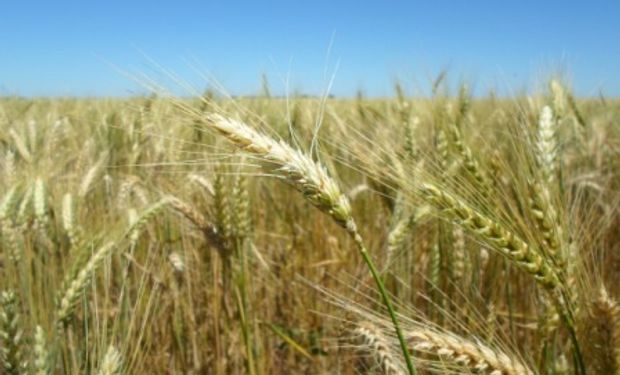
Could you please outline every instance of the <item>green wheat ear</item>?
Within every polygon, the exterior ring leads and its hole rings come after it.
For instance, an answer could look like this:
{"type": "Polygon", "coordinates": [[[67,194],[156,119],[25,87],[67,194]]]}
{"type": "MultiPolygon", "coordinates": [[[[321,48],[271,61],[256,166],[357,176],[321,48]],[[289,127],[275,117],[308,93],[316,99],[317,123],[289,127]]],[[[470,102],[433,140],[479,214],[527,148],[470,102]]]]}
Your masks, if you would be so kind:
{"type": "Polygon", "coordinates": [[[432,184],[426,183],[421,186],[421,192],[431,204],[456,223],[474,234],[481,240],[488,244],[510,260],[519,268],[531,275],[543,288],[551,290],[559,288],[558,275],[537,252],[518,236],[495,221],[480,213],[458,198],[446,192],[441,191],[438,187],[432,184]]]}
{"type": "Polygon", "coordinates": [[[14,292],[10,291],[5,291],[0,294],[0,338],[2,345],[0,349],[0,356],[2,368],[4,373],[10,375],[15,375],[22,374],[27,366],[23,356],[24,345],[23,330],[21,326],[19,308],[17,298],[14,292]]]}
{"type": "Polygon", "coordinates": [[[115,243],[107,243],[97,250],[72,278],[66,282],[66,288],[59,294],[56,312],[57,319],[59,323],[66,323],[71,317],[79,300],[85,292],[86,287],[91,280],[96,270],[101,264],[112,252],[115,248],[115,243]]]}
{"type": "Polygon", "coordinates": [[[32,359],[33,373],[36,375],[47,375],[51,373],[50,364],[49,344],[47,341],[46,335],[44,331],[41,326],[37,325],[35,328],[34,338],[33,353],[33,361],[32,359]]]}

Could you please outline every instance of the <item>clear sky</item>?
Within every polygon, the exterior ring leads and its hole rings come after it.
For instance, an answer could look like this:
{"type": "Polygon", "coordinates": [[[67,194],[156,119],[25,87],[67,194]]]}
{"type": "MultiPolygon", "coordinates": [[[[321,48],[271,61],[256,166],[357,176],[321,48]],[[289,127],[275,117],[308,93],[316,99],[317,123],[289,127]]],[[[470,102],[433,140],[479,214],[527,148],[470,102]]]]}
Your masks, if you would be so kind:
{"type": "Polygon", "coordinates": [[[266,74],[275,93],[285,93],[288,81],[289,92],[319,93],[327,88],[330,77],[334,77],[331,92],[336,95],[353,95],[360,88],[369,96],[391,95],[394,80],[399,79],[414,94],[428,94],[429,82],[442,68],[447,68],[453,81],[466,80],[480,94],[493,87],[504,93],[534,88],[553,73],[563,73],[579,95],[597,95],[620,96],[620,1],[498,1],[255,1],[76,1],[6,1],[0,5],[0,95],[129,95],[141,92],[140,87],[115,69],[152,74],[156,71],[148,58],[203,88],[208,84],[195,70],[214,76],[232,94],[253,94],[260,89],[262,72],[266,74]]]}

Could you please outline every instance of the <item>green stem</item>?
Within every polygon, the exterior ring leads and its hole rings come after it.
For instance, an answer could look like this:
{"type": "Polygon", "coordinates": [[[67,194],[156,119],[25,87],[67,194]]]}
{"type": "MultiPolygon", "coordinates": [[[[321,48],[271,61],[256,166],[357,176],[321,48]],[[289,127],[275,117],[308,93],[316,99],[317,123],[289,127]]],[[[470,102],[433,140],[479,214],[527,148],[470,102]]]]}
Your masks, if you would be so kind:
{"type": "Polygon", "coordinates": [[[237,304],[239,312],[239,317],[241,326],[242,336],[244,343],[246,351],[246,364],[249,375],[256,375],[253,355],[252,340],[249,327],[247,320],[246,313],[244,297],[242,294],[243,292],[239,289],[242,287],[238,286],[235,289],[237,304]]]}
{"type": "Polygon", "coordinates": [[[564,324],[568,330],[570,339],[573,346],[573,355],[577,374],[582,375],[586,375],[587,371],[584,363],[579,341],[576,333],[572,306],[569,304],[570,298],[565,291],[559,291],[559,295],[557,293],[550,292],[557,309],[564,324]]]}
{"type": "Polygon", "coordinates": [[[568,312],[562,314],[565,323],[568,329],[570,338],[573,345],[573,351],[577,369],[577,373],[582,375],[586,375],[587,371],[584,363],[579,341],[577,335],[574,324],[574,320],[572,315],[572,311],[568,310],[568,312]]]}
{"type": "Polygon", "coordinates": [[[353,237],[360,252],[375,282],[392,321],[393,326],[398,337],[401,348],[406,364],[409,375],[416,375],[416,371],[411,358],[408,347],[398,321],[394,307],[382,280],[362,241],[361,236],[357,233],[350,233],[353,237]]]}

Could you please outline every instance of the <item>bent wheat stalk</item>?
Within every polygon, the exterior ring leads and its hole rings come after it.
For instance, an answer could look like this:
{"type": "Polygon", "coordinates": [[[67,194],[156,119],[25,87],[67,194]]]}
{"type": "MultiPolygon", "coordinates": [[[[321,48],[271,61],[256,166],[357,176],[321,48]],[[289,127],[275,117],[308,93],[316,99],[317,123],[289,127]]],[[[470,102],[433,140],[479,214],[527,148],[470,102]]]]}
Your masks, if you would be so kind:
{"type": "Polygon", "coordinates": [[[222,255],[226,252],[225,244],[226,238],[220,233],[215,225],[207,220],[204,216],[190,205],[176,197],[169,195],[165,197],[170,207],[180,213],[196,226],[201,231],[212,246],[214,246],[222,255]]]}
{"type": "Polygon", "coordinates": [[[366,249],[353,217],[348,199],[341,191],[335,180],[331,178],[324,167],[305,154],[295,149],[283,141],[277,141],[255,130],[244,123],[218,114],[211,114],[204,117],[205,123],[212,129],[223,135],[230,141],[243,150],[259,157],[268,162],[273,164],[273,172],[300,192],[312,204],[320,210],[327,214],[337,223],[346,230],[354,241],[376,284],[391,318],[393,326],[397,334],[409,374],[415,375],[415,370],[391,300],[375,266],[366,249]]]}

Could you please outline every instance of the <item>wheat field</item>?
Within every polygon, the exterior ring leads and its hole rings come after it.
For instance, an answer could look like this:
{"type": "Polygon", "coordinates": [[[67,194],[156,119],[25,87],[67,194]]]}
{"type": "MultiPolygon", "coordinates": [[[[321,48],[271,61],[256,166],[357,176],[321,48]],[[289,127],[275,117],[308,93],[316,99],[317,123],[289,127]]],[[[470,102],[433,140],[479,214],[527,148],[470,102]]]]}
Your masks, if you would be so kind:
{"type": "Polygon", "coordinates": [[[0,99],[0,361],[3,374],[505,374],[620,374],[620,128],[620,102],[606,98],[576,98],[566,84],[554,79],[540,93],[503,98],[494,96],[472,97],[464,86],[454,94],[438,79],[430,98],[409,97],[399,84],[389,99],[288,97],[225,98],[210,92],[190,99],[160,94],[126,99],[0,99]]]}

